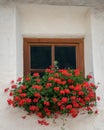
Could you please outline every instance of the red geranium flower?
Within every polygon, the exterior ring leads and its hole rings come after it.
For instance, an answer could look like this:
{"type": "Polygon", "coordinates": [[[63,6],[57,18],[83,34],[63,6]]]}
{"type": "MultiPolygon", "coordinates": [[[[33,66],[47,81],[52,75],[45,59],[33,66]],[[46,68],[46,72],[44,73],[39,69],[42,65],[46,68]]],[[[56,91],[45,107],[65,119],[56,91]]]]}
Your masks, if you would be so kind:
{"type": "Polygon", "coordinates": [[[65,91],[64,90],[60,90],[60,94],[63,95],[65,94],[65,91]]]}
{"type": "Polygon", "coordinates": [[[22,106],[26,103],[26,100],[25,99],[21,99],[19,102],[19,105],[22,106]]]}
{"type": "Polygon", "coordinates": [[[22,80],[22,78],[20,76],[17,80],[17,82],[21,82],[22,80]]]}
{"type": "Polygon", "coordinates": [[[84,101],[90,101],[90,98],[88,97],[83,98],[86,100],[84,101]]]}
{"type": "Polygon", "coordinates": [[[33,101],[33,102],[37,103],[35,102],[38,102],[39,99],[38,98],[34,98],[33,101]]]}
{"type": "Polygon", "coordinates": [[[44,117],[42,113],[41,112],[37,112],[36,115],[41,118],[43,118],[44,117]]]}
{"type": "Polygon", "coordinates": [[[52,86],[52,83],[47,83],[46,86],[46,88],[48,88],[52,86]]]}
{"type": "Polygon", "coordinates": [[[13,96],[13,92],[11,92],[10,91],[9,96],[13,96]]]}
{"type": "Polygon", "coordinates": [[[68,83],[72,84],[74,81],[72,79],[68,79],[68,83]]]}
{"type": "Polygon", "coordinates": [[[74,72],[75,76],[79,76],[80,74],[80,73],[79,69],[75,69],[74,72]]]}
{"type": "Polygon", "coordinates": [[[39,73],[34,73],[33,75],[34,77],[38,77],[39,75],[39,73]]]}
{"type": "Polygon", "coordinates": [[[95,110],[95,114],[98,114],[98,110],[95,110]]]}
{"type": "Polygon", "coordinates": [[[71,96],[71,100],[75,100],[76,98],[76,96],[71,96]]]}
{"type": "Polygon", "coordinates": [[[17,90],[18,93],[22,93],[22,90],[20,89],[17,90]]]}
{"type": "Polygon", "coordinates": [[[62,70],[62,74],[66,76],[72,76],[72,74],[67,71],[69,70],[62,70]]]}
{"type": "Polygon", "coordinates": [[[79,106],[79,104],[75,102],[74,101],[73,106],[74,108],[78,108],[79,106]]]}
{"type": "Polygon", "coordinates": [[[54,82],[59,83],[57,84],[61,84],[62,83],[60,78],[54,78],[54,82]]]}
{"type": "Polygon", "coordinates": [[[15,84],[10,87],[13,89],[17,88],[17,84],[16,86],[15,84]]]}
{"type": "Polygon", "coordinates": [[[78,114],[78,113],[77,109],[73,108],[70,110],[70,112],[73,118],[75,118],[78,114]]]}
{"type": "Polygon", "coordinates": [[[97,95],[97,100],[100,101],[100,97],[98,96],[97,95]]]}
{"type": "Polygon", "coordinates": [[[41,97],[40,93],[34,93],[34,96],[40,98],[41,97]]]}
{"type": "Polygon", "coordinates": [[[9,88],[6,88],[5,87],[4,92],[8,92],[9,88]]]}
{"type": "Polygon", "coordinates": [[[14,99],[14,100],[18,102],[18,100],[19,102],[21,98],[19,96],[15,96],[14,99]]]}
{"type": "Polygon", "coordinates": [[[54,74],[55,77],[59,77],[59,74],[57,73],[54,74]]]}
{"type": "Polygon", "coordinates": [[[44,105],[49,106],[50,106],[50,102],[46,101],[44,101],[44,105]]]}
{"type": "Polygon", "coordinates": [[[40,81],[40,79],[37,78],[36,81],[38,84],[40,81]]]}
{"type": "Polygon", "coordinates": [[[33,85],[32,87],[33,89],[42,90],[42,86],[38,85],[33,85]]]}
{"type": "Polygon", "coordinates": [[[38,123],[42,125],[48,126],[50,124],[44,120],[38,120],[38,123]]]}
{"type": "Polygon", "coordinates": [[[66,83],[66,81],[61,81],[61,83],[59,84],[65,85],[66,83]]]}
{"type": "Polygon", "coordinates": [[[61,88],[57,87],[52,88],[55,90],[53,91],[59,91],[59,89],[61,88]]]}
{"type": "Polygon", "coordinates": [[[8,99],[8,101],[7,99],[8,105],[12,105],[13,104],[13,100],[12,99],[8,99]]]}
{"type": "Polygon", "coordinates": [[[26,89],[26,86],[22,85],[24,86],[21,86],[21,89],[24,90],[26,89]]]}
{"type": "Polygon", "coordinates": [[[69,88],[70,89],[74,89],[75,88],[74,85],[70,85],[69,88]]]}
{"type": "Polygon", "coordinates": [[[66,107],[61,105],[60,108],[60,110],[64,110],[65,108],[66,107]]]}
{"type": "Polygon", "coordinates": [[[74,88],[75,91],[81,91],[82,89],[81,85],[79,84],[77,84],[74,88]]]}
{"type": "Polygon", "coordinates": [[[54,77],[49,77],[48,79],[49,81],[54,80],[54,77]]]}
{"type": "Polygon", "coordinates": [[[63,97],[61,100],[62,103],[67,103],[68,102],[68,98],[67,97],[63,97]]]}
{"type": "Polygon", "coordinates": [[[32,101],[31,98],[26,98],[26,102],[29,103],[33,102],[32,101]]]}
{"type": "Polygon", "coordinates": [[[26,81],[30,81],[30,78],[28,77],[25,78],[26,81]]]}
{"type": "Polygon", "coordinates": [[[92,78],[92,75],[87,75],[87,78],[90,79],[92,78]]]}
{"type": "Polygon", "coordinates": [[[62,104],[62,102],[60,101],[56,103],[58,104],[56,105],[61,106],[62,104]]]}
{"type": "Polygon", "coordinates": [[[83,91],[79,91],[78,94],[79,95],[84,95],[84,92],[83,91]]]}
{"type": "Polygon", "coordinates": [[[67,94],[71,93],[70,92],[70,90],[68,89],[64,89],[64,92],[67,94]]]}
{"type": "Polygon", "coordinates": [[[13,80],[9,83],[14,84],[14,80],[13,80]]]}
{"type": "Polygon", "coordinates": [[[57,98],[53,98],[51,99],[55,102],[57,102],[57,98]]]}
{"type": "Polygon", "coordinates": [[[70,105],[68,105],[67,104],[66,109],[71,109],[72,107],[71,103],[70,105]]]}
{"type": "Polygon", "coordinates": [[[21,93],[20,96],[22,97],[26,97],[28,95],[25,93],[21,93]]]}
{"type": "Polygon", "coordinates": [[[33,105],[28,108],[32,111],[39,111],[39,110],[38,106],[35,106],[33,105]]]}

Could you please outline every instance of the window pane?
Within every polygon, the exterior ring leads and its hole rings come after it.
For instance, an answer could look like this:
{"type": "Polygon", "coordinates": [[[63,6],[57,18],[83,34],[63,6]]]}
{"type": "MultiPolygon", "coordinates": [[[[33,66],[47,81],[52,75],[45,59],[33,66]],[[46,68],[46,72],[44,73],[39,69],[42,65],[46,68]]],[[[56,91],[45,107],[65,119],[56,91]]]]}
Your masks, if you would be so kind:
{"type": "Polygon", "coordinates": [[[49,46],[31,46],[30,49],[31,59],[30,57],[31,61],[31,68],[34,69],[44,69],[50,66],[51,64],[51,47],[49,46]]]}
{"type": "Polygon", "coordinates": [[[59,68],[66,68],[70,67],[71,69],[75,69],[76,67],[76,47],[74,46],[68,46],[66,47],[62,46],[59,46],[55,47],[55,60],[57,60],[59,64],[59,68]]]}

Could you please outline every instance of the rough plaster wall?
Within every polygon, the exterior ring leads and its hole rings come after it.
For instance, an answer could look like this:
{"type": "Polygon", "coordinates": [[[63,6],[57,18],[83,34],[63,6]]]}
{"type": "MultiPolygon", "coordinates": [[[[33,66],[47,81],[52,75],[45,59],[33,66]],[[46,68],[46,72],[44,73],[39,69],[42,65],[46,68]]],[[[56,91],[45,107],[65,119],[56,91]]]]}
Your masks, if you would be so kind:
{"type": "Polygon", "coordinates": [[[16,7],[16,77],[20,77],[23,76],[23,38],[21,30],[20,16],[20,13],[18,9],[16,7]]]}
{"type": "Polygon", "coordinates": [[[94,75],[93,68],[93,64],[92,49],[92,41],[91,26],[91,13],[90,9],[89,9],[86,14],[85,17],[85,31],[86,29],[85,34],[85,38],[84,43],[85,41],[84,47],[84,51],[85,57],[84,55],[85,59],[84,58],[85,65],[85,75],[92,74],[90,75],[94,75]]]}
{"type": "MultiPolygon", "coordinates": [[[[27,116],[27,118],[25,119],[23,119],[20,117],[24,115],[27,114],[22,111],[18,109],[14,109],[10,108],[7,106],[5,108],[1,110],[0,115],[0,130],[48,130],[46,129],[55,130],[61,130],[62,122],[62,120],[60,119],[58,119],[56,124],[53,124],[51,119],[47,121],[51,124],[48,126],[42,126],[37,123],[37,118],[33,116],[27,116]]],[[[65,130],[104,130],[104,126],[103,119],[104,121],[104,116],[102,116],[104,113],[103,109],[102,111],[101,109],[100,112],[98,115],[82,115],[78,117],[73,119],[69,117],[66,122],[65,130]]]]}
{"type": "Polygon", "coordinates": [[[99,81],[100,85],[100,87],[97,91],[97,94],[101,96],[101,101],[100,105],[103,106],[104,106],[104,10],[94,9],[96,10],[92,10],[92,26],[91,24],[92,28],[92,37],[93,53],[93,66],[94,72],[95,82],[98,83],[99,81]]]}
{"type": "MultiPolygon", "coordinates": [[[[45,130],[49,129],[50,130],[62,130],[61,127],[63,122],[62,122],[61,118],[57,119],[56,122],[57,122],[56,124],[52,123],[53,121],[52,119],[48,119],[48,122],[51,124],[48,126],[43,126],[38,124],[37,121],[40,118],[36,118],[33,114],[33,116],[27,116],[26,119],[22,119],[21,117],[27,114],[21,110],[16,108],[14,109],[7,106],[5,102],[4,104],[6,106],[1,108],[3,109],[0,109],[0,130],[45,130]]],[[[67,118],[66,124],[65,126],[65,130],[104,130],[104,116],[101,116],[104,114],[104,110],[102,109],[100,110],[99,108],[99,114],[97,115],[93,114],[95,115],[89,115],[85,114],[85,115],[83,114],[79,116],[76,118],[72,119],[71,117],[67,118]]]]}
{"type": "Polygon", "coordinates": [[[104,6],[104,0],[0,0],[0,4],[6,4],[11,2],[18,3],[22,3],[35,4],[39,4],[54,5],[58,5],[65,6],[63,5],[72,6],[81,6],[94,7],[98,7],[103,8],[104,6]]]}
{"type": "Polygon", "coordinates": [[[15,33],[16,35],[15,17],[15,8],[11,6],[10,7],[8,6],[0,6],[0,83],[5,83],[6,81],[6,83],[10,81],[12,79],[10,78],[15,78],[16,76],[16,46],[15,41],[16,43],[16,38],[15,33]]]}
{"type": "Polygon", "coordinates": [[[22,5],[18,6],[19,11],[20,9],[21,15],[20,13],[21,25],[21,29],[24,36],[32,36],[55,37],[65,37],[74,36],[79,37],[77,36],[83,37],[85,33],[85,21],[84,16],[87,10],[87,8],[76,7],[72,7],[64,6],[66,7],[54,6],[47,6],[41,5],[41,6],[33,4],[34,5],[23,4],[25,5],[22,5]]]}

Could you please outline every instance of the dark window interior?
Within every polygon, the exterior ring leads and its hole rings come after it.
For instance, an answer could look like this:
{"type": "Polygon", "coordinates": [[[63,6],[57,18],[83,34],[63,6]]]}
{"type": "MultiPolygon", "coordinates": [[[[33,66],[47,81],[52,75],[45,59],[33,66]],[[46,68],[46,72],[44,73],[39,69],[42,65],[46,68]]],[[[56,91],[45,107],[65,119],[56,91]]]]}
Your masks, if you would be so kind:
{"type": "Polygon", "coordinates": [[[59,63],[59,68],[68,68],[68,67],[72,69],[75,69],[76,67],[76,47],[74,46],[69,46],[65,47],[61,46],[57,46],[56,48],[55,46],[55,61],[56,59],[59,63]]]}
{"type": "Polygon", "coordinates": [[[31,55],[30,60],[31,58],[31,68],[34,69],[43,69],[48,68],[51,64],[51,47],[47,46],[31,46],[31,50],[30,48],[31,52],[30,50],[31,55]]]}

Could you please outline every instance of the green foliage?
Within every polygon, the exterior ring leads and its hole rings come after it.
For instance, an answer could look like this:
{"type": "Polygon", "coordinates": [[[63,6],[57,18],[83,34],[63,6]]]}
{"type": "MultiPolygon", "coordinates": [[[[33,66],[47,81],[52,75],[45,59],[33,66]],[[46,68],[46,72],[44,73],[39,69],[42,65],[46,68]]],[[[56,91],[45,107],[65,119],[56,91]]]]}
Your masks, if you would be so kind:
{"type": "Polygon", "coordinates": [[[66,69],[59,69],[56,62],[56,66],[53,68],[46,69],[44,74],[41,78],[39,74],[40,73],[34,73],[32,76],[30,75],[27,76],[17,80],[16,84],[13,84],[12,83],[12,88],[11,92],[13,93],[12,96],[12,103],[9,102],[9,105],[13,105],[15,107],[19,107],[23,108],[30,113],[35,113],[37,116],[42,117],[51,117],[56,114],[69,114],[73,116],[74,117],[79,114],[79,109],[84,108],[90,113],[92,112],[92,108],[88,109],[85,108],[90,107],[93,103],[93,107],[96,103],[95,94],[96,87],[97,86],[92,83],[89,82],[90,78],[92,78],[91,76],[87,76],[87,78],[84,78],[78,69],[74,70],[66,69]],[[17,86],[15,87],[13,87],[13,85],[17,86]]]}

